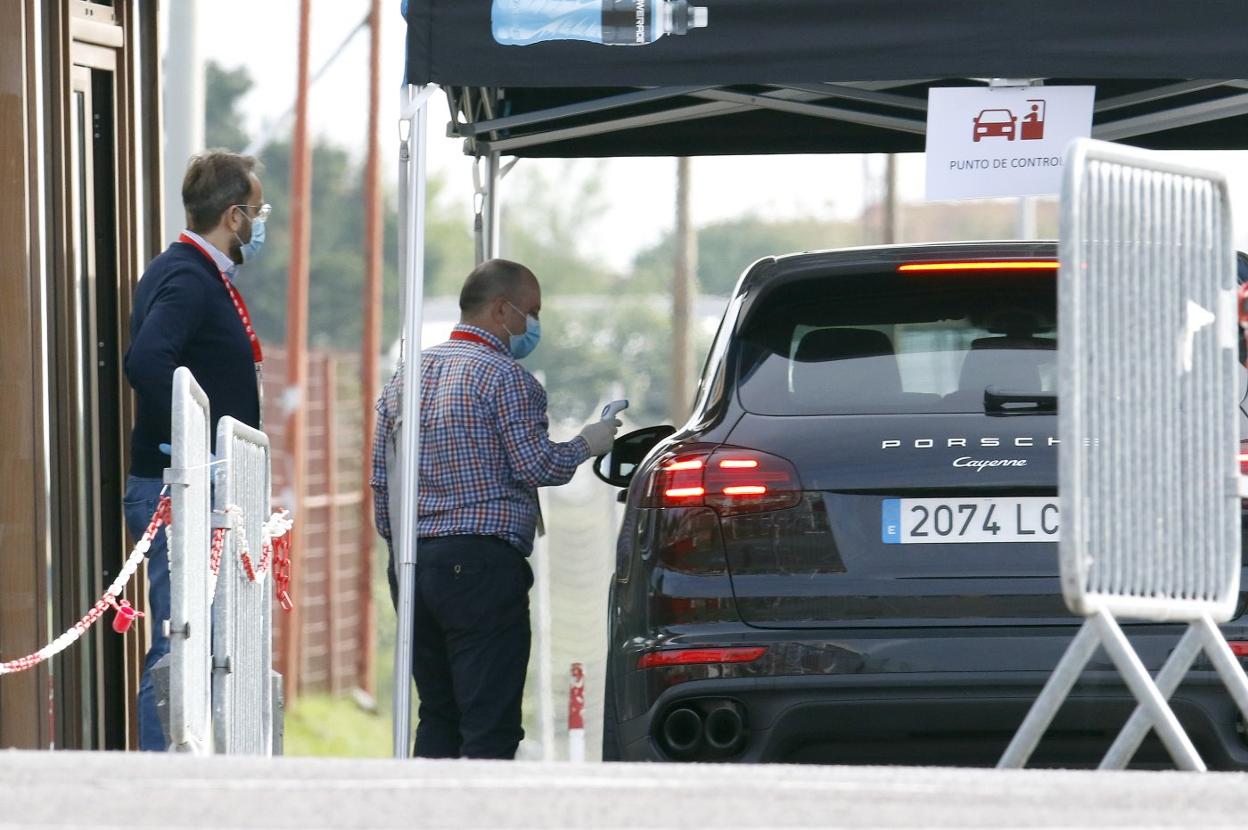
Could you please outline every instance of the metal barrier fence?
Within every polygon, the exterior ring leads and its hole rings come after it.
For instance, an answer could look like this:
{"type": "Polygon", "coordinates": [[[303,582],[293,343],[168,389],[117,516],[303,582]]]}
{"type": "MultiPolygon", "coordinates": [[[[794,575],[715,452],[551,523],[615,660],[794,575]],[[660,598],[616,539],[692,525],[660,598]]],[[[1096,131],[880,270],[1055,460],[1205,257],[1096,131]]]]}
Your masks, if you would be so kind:
{"type": "Polygon", "coordinates": [[[172,467],[165,472],[165,482],[169,485],[173,517],[169,541],[171,612],[167,622],[171,656],[169,737],[173,749],[202,754],[211,750],[210,655],[211,651],[210,518],[210,407],[208,399],[187,368],[179,366],[174,375],[172,399],[172,467]]]}
{"type": "Polygon", "coordinates": [[[1102,767],[1125,767],[1151,726],[1182,769],[1205,768],[1166,701],[1203,647],[1247,717],[1248,682],[1214,623],[1231,618],[1238,596],[1241,561],[1237,414],[1235,264],[1227,186],[1223,176],[1169,163],[1156,154],[1082,139],[1068,151],[1062,200],[1059,290],[1059,461],[1063,527],[1059,550],[1063,593],[1069,609],[1086,620],[1000,762],[1001,767],[1023,766],[1099,645],[1104,647],[1140,705],[1102,763],[1102,767]],[[1153,683],[1114,618],[1189,622],[1189,630],[1153,683]]]}
{"type": "Polygon", "coordinates": [[[218,423],[216,448],[222,462],[217,471],[214,497],[216,525],[228,529],[217,578],[213,612],[213,679],[212,688],[215,752],[227,754],[273,754],[274,695],[272,645],[273,584],[263,527],[270,514],[270,450],[267,435],[226,415],[218,423]],[[252,574],[248,574],[241,558],[244,553],[255,563],[252,574]]]}
{"type": "Polygon", "coordinates": [[[275,543],[269,537],[285,535],[290,521],[270,515],[271,468],[269,442],[265,434],[226,416],[219,420],[216,447],[222,458],[214,461],[210,451],[210,402],[187,368],[181,367],[175,371],[172,400],[172,464],[164,477],[171,490],[172,516],[169,551],[171,598],[170,621],[169,739],[173,749],[200,754],[216,753],[269,755],[281,751],[281,679],[272,670],[272,619],[274,592],[275,543]]]}
{"type": "Polygon", "coordinates": [[[1159,161],[1157,156],[1089,143],[1075,153],[1063,211],[1059,372],[1061,388],[1059,467],[1063,515],[1061,550],[1064,597],[1073,612],[1086,616],[1101,608],[1119,617],[1190,621],[1208,612],[1217,621],[1229,620],[1237,601],[1240,561],[1235,264],[1228,193],[1221,179],[1159,161]]]}

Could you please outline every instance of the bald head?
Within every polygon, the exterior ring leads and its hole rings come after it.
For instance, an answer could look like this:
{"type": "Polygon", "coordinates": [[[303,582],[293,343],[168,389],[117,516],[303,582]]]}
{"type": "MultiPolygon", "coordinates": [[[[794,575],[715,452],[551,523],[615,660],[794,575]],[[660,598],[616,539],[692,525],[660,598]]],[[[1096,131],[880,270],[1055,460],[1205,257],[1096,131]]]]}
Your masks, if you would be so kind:
{"type": "Polygon", "coordinates": [[[491,332],[507,343],[507,335],[524,333],[526,315],[540,316],[541,300],[540,286],[535,276],[527,267],[512,261],[501,259],[492,259],[481,264],[470,273],[465,282],[460,295],[461,322],[473,325],[491,332]]]}
{"type": "Polygon", "coordinates": [[[530,270],[519,263],[502,259],[492,259],[481,264],[470,273],[463,286],[459,300],[461,313],[465,319],[478,314],[501,298],[515,303],[523,289],[537,286],[537,279],[530,270]]]}

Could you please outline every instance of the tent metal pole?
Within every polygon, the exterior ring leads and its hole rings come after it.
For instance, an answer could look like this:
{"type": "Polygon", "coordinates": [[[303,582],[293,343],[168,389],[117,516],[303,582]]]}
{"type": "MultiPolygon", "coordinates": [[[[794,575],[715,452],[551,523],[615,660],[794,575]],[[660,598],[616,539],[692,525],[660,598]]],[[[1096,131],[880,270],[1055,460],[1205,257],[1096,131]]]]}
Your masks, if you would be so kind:
{"type": "Polygon", "coordinates": [[[569,105],[558,106],[532,112],[457,125],[457,133],[468,138],[490,132],[528,126],[566,118],[574,117],[678,97],[709,88],[709,86],[693,86],[664,87],[622,94],[569,105]]]}
{"type": "MultiPolygon", "coordinates": [[[[447,87],[453,118],[453,134],[467,138],[523,127],[531,127],[562,119],[598,114],[635,105],[691,95],[696,92],[715,89],[709,85],[696,86],[659,87],[496,118],[489,116],[476,120],[473,94],[481,95],[487,88],[463,87],[447,87]],[[469,120],[459,121],[459,113],[469,120]]],[[[846,82],[834,84],[798,84],[772,85],[776,91],[770,95],[783,100],[815,101],[830,98],[839,98],[926,112],[926,99],[884,94],[883,90],[926,83],[933,79],[912,79],[897,81],[869,82],[846,82]]],[[[742,110],[719,107],[711,115],[728,114],[742,110]]],[[[695,107],[686,107],[676,111],[684,112],[695,107]]]]}
{"type": "Polygon", "coordinates": [[[404,288],[403,330],[405,339],[403,378],[402,415],[406,428],[402,429],[400,444],[401,474],[397,572],[400,589],[395,648],[393,753],[396,758],[407,758],[411,740],[411,680],[417,546],[416,541],[419,446],[420,363],[425,241],[426,160],[428,95],[419,86],[407,85],[402,90],[400,129],[402,140],[400,160],[404,193],[401,235],[403,241],[400,266],[404,288]]]}
{"type": "Polygon", "coordinates": [[[499,226],[500,214],[500,153],[492,152],[486,157],[485,205],[484,229],[485,233],[484,246],[484,258],[488,260],[499,257],[500,230],[499,226]]]}
{"type": "Polygon", "coordinates": [[[1105,99],[1094,104],[1094,114],[1153,102],[1222,86],[1222,82],[1214,80],[1193,80],[1157,87],[1148,90],[1105,99]]]}
{"type": "Polygon", "coordinates": [[[692,94],[691,97],[714,101],[746,105],[752,107],[853,123],[922,135],[926,133],[926,123],[920,120],[868,113],[806,102],[780,99],[771,95],[758,95],[722,90],[710,90],[692,94]]]}
{"type": "Polygon", "coordinates": [[[668,123],[672,123],[751,110],[755,107],[718,103],[705,103],[642,115],[625,117],[555,130],[543,131],[489,141],[478,140],[475,146],[482,152],[496,151],[503,152],[508,150],[542,145],[570,139],[668,123]]]}
{"type": "Polygon", "coordinates": [[[474,265],[479,266],[487,259],[486,250],[486,238],[487,234],[485,217],[486,211],[486,198],[487,186],[482,183],[480,170],[482,165],[482,156],[476,156],[473,161],[472,173],[473,185],[473,230],[474,252],[474,265]]]}
{"type": "MultiPolygon", "coordinates": [[[[809,102],[828,97],[824,94],[785,88],[771,93],[754,96],[742,95],[744,99],[757,98],[761,100],[741,103],[716,102],[690,105],[641,115],[622,117],[604,121],[492,140],[476,139],[474,146],[477,152],[502,152],[589,136],[625,130],[736,114],[761,109],[765,102],[809,102]]],[[[925,130],[924,122],[907,119],[877,116],[846,110],[858,123],[922,134],[925,130]]],[[[800,114],[836,119],[836,111],[828,107],[815,107],[815,111],[805,111],[800,114]]],[[[705,98],[711,95],[733,95],[733,93],[707,91],[691,96],[705,98]]],[[[587,102],[581,106],[592,106],[592,102],[587,102]]]]}
{"type": "Polygon", "coordinates": [[[838,84],[786,84],[772,86],[777,89],[791,89],[815,94],[825,98],[834,98],[893,107],[920,112],[927,112],[927,99],[887,93],[838,84]]]}
{"type": "Polygon", "coordinates": [[[1160,111],[1156,113],[1099,124],[1093,127],[1092,137],[1106,141],[1118,141],[1143,134],[1184,127],[1248,114],[1248,94],[1240,94],[1212,101],[1160,111]]]}

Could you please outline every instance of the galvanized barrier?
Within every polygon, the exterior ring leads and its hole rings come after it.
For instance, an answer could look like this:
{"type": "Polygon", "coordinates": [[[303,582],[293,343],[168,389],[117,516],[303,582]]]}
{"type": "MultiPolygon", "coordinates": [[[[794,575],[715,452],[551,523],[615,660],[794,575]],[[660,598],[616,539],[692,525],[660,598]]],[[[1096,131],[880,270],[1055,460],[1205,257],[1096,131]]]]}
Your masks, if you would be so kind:
{"type": "Polygon", "coordinates": [[[167,622],[171,656],[169,737],[174,750],[203,754],[212,751],[210,682],[211,623],[210,546],[210,405],[207,397],[186,367],[179,367],[174,374],[172,400],[172,466],[165,471],[165,482],[169,485],[173,518],[169,541],[171,612],[167,622]]]}
{"type": "Polygon", "coordinates": [[[1102,763],[1105,768],[1125,767],[1151,726],[1182,769],[1205,769],[1166,701],[1203,647],[1247,718],[1248,680],[1214,623],[1231,619],[1238,596],[1241,553],[1237,413],[1235,262],[1228,190],[1224,176],[1166,162],[1158,154],[1082,139],[1068,150],[1062,198],[1059,291],[1059,463],[1063,529],[1060,544],[1061,588],[1070,611],[1087,618],[998,765],[1023,766],[1099,645],[1104,647],[1140,705],[1102,763]],[[1114,618],[1188,622],[1190,627],[1154,684],[1114,618]]]}
{"type": "Polygon", "coordinates": [[[271,677],[273,590],[271,563],[265,560],[263,527],[270,515],[270,450],[267,435],[226,415],[218,423],[216,448],[221,462],[216,473],[214,524],[227,529],[213,606],[213,729],[217,753],[269,755],[273,753],[274,685],[271,677]],[[245,552],[254,566],[249,576],[241,558],[245,552]]]}

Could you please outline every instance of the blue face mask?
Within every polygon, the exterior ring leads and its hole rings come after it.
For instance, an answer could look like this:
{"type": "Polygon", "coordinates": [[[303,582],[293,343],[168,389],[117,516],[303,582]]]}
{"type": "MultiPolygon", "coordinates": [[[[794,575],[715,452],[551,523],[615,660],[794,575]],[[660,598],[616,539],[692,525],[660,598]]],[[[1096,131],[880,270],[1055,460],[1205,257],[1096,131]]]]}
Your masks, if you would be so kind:
{"type": "Polygon", "coordinates": [[[251,219],[251,238],[245,243],[240,242],[240,252],[243,264],[247,264],[255,260],[260,254],[266,240],[266,220],[258,219],[251,219]]]}
{"type": "MultiPolygon", "coordinates": [[[[526,331],[521,334],[512,334],[509,328],[507,328],[509,336],[509,346],[512,356],[517,359],[522,359],[532,353],[539,343],[541,334],[540,321],[532,315],[525,315],[526,323],[526,331]]],[[[508,301],[508,305],[519,313],[524,314],[515,306],[508,301]]]]}

